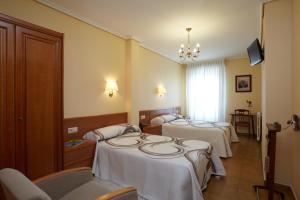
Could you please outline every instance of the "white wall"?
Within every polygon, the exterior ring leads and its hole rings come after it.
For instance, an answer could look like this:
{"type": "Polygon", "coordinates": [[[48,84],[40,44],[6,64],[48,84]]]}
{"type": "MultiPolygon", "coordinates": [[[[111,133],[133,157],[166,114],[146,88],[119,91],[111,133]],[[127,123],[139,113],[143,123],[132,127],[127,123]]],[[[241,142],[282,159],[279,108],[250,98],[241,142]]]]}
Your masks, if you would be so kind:
{"type": "MultiPolygon", "coordinates": [[[[300,83],[299,79],[300,73],[300,17],[300,0],[293,0],[293,112],[298,115],[300,115],[300,83]]],[[[300,132],[293,132],[292,143],[292,155],[293,163],[292,170],[293,168],[292,181],[292,186],[293,190],[297,196],[298,199],[300,199],[300,174],[298,170],[300,169],[300,132]]]]}
{"type": "MultiPolygon", "coordinates": [[[[263,125],[267,122],[278,122],[285,126],[288,119],[290,119],[292,112],[292,32],[292,0],[278,0],[266,4],[265,8],[264,27],[264,35],[263,35],[265,47],[265,61],[262,66],[262,95],[263,125]]],[[[291,185],[292,176],[291,163],[291,146],[292,142],[291,137],[291,129],[278,133],[277,142],[276,163],[275,182],[287,185],[291,185]]],[[[262,139],[263,139],[262,145],[266,145],[266,140],[265,136],[267,132],[266,127],[264,126],[262,139]]],[[[263,158],[265,154],[265,146],[262,146],[263,152],[263,158]]]]}

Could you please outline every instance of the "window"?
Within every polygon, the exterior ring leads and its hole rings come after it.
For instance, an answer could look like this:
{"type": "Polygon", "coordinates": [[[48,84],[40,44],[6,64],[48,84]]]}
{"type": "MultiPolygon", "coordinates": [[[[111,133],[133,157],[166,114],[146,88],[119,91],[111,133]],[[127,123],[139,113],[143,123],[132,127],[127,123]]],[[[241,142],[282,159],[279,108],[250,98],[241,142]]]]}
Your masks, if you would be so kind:
{"type": "Polygon", "coordinates": [[[192,120],[215,121],[225,121],[226,103],[226,74],[224,61],[214,61],[216,62],[197,63],[189,64],[187,68],[186,75],[187,106],[187,113],[191,118],[192,120]]]}

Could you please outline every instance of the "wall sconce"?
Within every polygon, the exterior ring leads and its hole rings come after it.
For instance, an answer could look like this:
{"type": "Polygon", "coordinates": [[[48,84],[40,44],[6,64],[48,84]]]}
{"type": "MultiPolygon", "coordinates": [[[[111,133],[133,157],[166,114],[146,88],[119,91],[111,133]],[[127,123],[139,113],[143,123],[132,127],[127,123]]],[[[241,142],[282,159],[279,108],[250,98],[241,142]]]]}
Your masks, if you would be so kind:
{"type": "Polygon", "coordinates": [[[115,80],[107,80],[106,83],[105,92],[107,92],[110,98],[111,97],[112,97],[114,93],[116,93],[118,90],[118,86],[115,80]]]}
{"type": "Polygon", "coordinates": [[[165,87],[161,85],[160,84],[157,88],[157,94],[161,97],[163,97],[165,94],[167,92],[165,87]]]}

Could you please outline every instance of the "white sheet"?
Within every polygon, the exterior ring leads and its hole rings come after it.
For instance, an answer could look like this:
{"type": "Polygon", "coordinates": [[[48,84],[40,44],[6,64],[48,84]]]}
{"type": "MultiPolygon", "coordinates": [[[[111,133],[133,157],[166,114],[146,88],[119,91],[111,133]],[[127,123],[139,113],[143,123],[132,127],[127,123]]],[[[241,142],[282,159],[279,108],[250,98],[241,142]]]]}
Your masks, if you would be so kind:
{"type": "Polygon", "coordinates": [[[166,123],[162,125],[162,135],[167,136],[173,137],[177,137],[189,139],[197,139],[205,141],[211,143],[215,150],[217,155],[224,158],[232,157],[232,152],[230,146],[231,142],[237,142],[239,141],[236,133],[234,129],[231,125],[228,127],[223,127],[221,122],[219,127],[215,127],[215,125],[210,123],[197,123],[200,125],[194,126],[196,125],[191,125],[191,123],[182,119],[173,121],[172,123],[166,123]]]}
{"type": "MultiPolygon", "coordinates": [[[[106,142],[99,142],[97,145],[93,167],[93,173],[101,179],[112,181],[116,184],[123,187],[130,186],[136,187],[139,195],[143,198],[150,200],[203,200],[201,188],[206,188],[206,183],[210,177],[210,173],[207,173],[204,177],[203,164],[201,167],[202,160],[194,154],[189,154],[189,159],[194,159],[195,163],[194,165],[183,155],[173,158],[154,158],[140,151],[137,147],[127,148],[118,148],[110,145],[106,142]],[[207,180],[202,179],[207,178],[207,180]]],[[[212,151],[211,156],[213,165],[217,175],[226,175],[225,170],[219,157],[212,151]]],[[[143,143],[148,143],[144,139],[143,143]]]]}

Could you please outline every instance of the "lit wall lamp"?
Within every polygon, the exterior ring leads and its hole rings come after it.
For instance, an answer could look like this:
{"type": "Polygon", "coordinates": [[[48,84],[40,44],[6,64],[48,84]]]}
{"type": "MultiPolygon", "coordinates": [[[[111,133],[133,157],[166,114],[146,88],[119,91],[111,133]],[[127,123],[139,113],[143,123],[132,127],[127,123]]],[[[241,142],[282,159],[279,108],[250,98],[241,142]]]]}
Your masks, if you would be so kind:
{"type": "Polygon", "coordinates": [[[105,92],[107,92],[110,98],[111,97],[115,94],[113,93],[116,93],[118,90],[118,86],[115,80],[107,80],[106,83],[105,92]]]}
{"type": "Polygon", "coordinates": [[[167,92],[165,87],[163,85],[159,85],[157,88],[157,94],[161,97],[163,97],[166,93],[167,92]]]}

